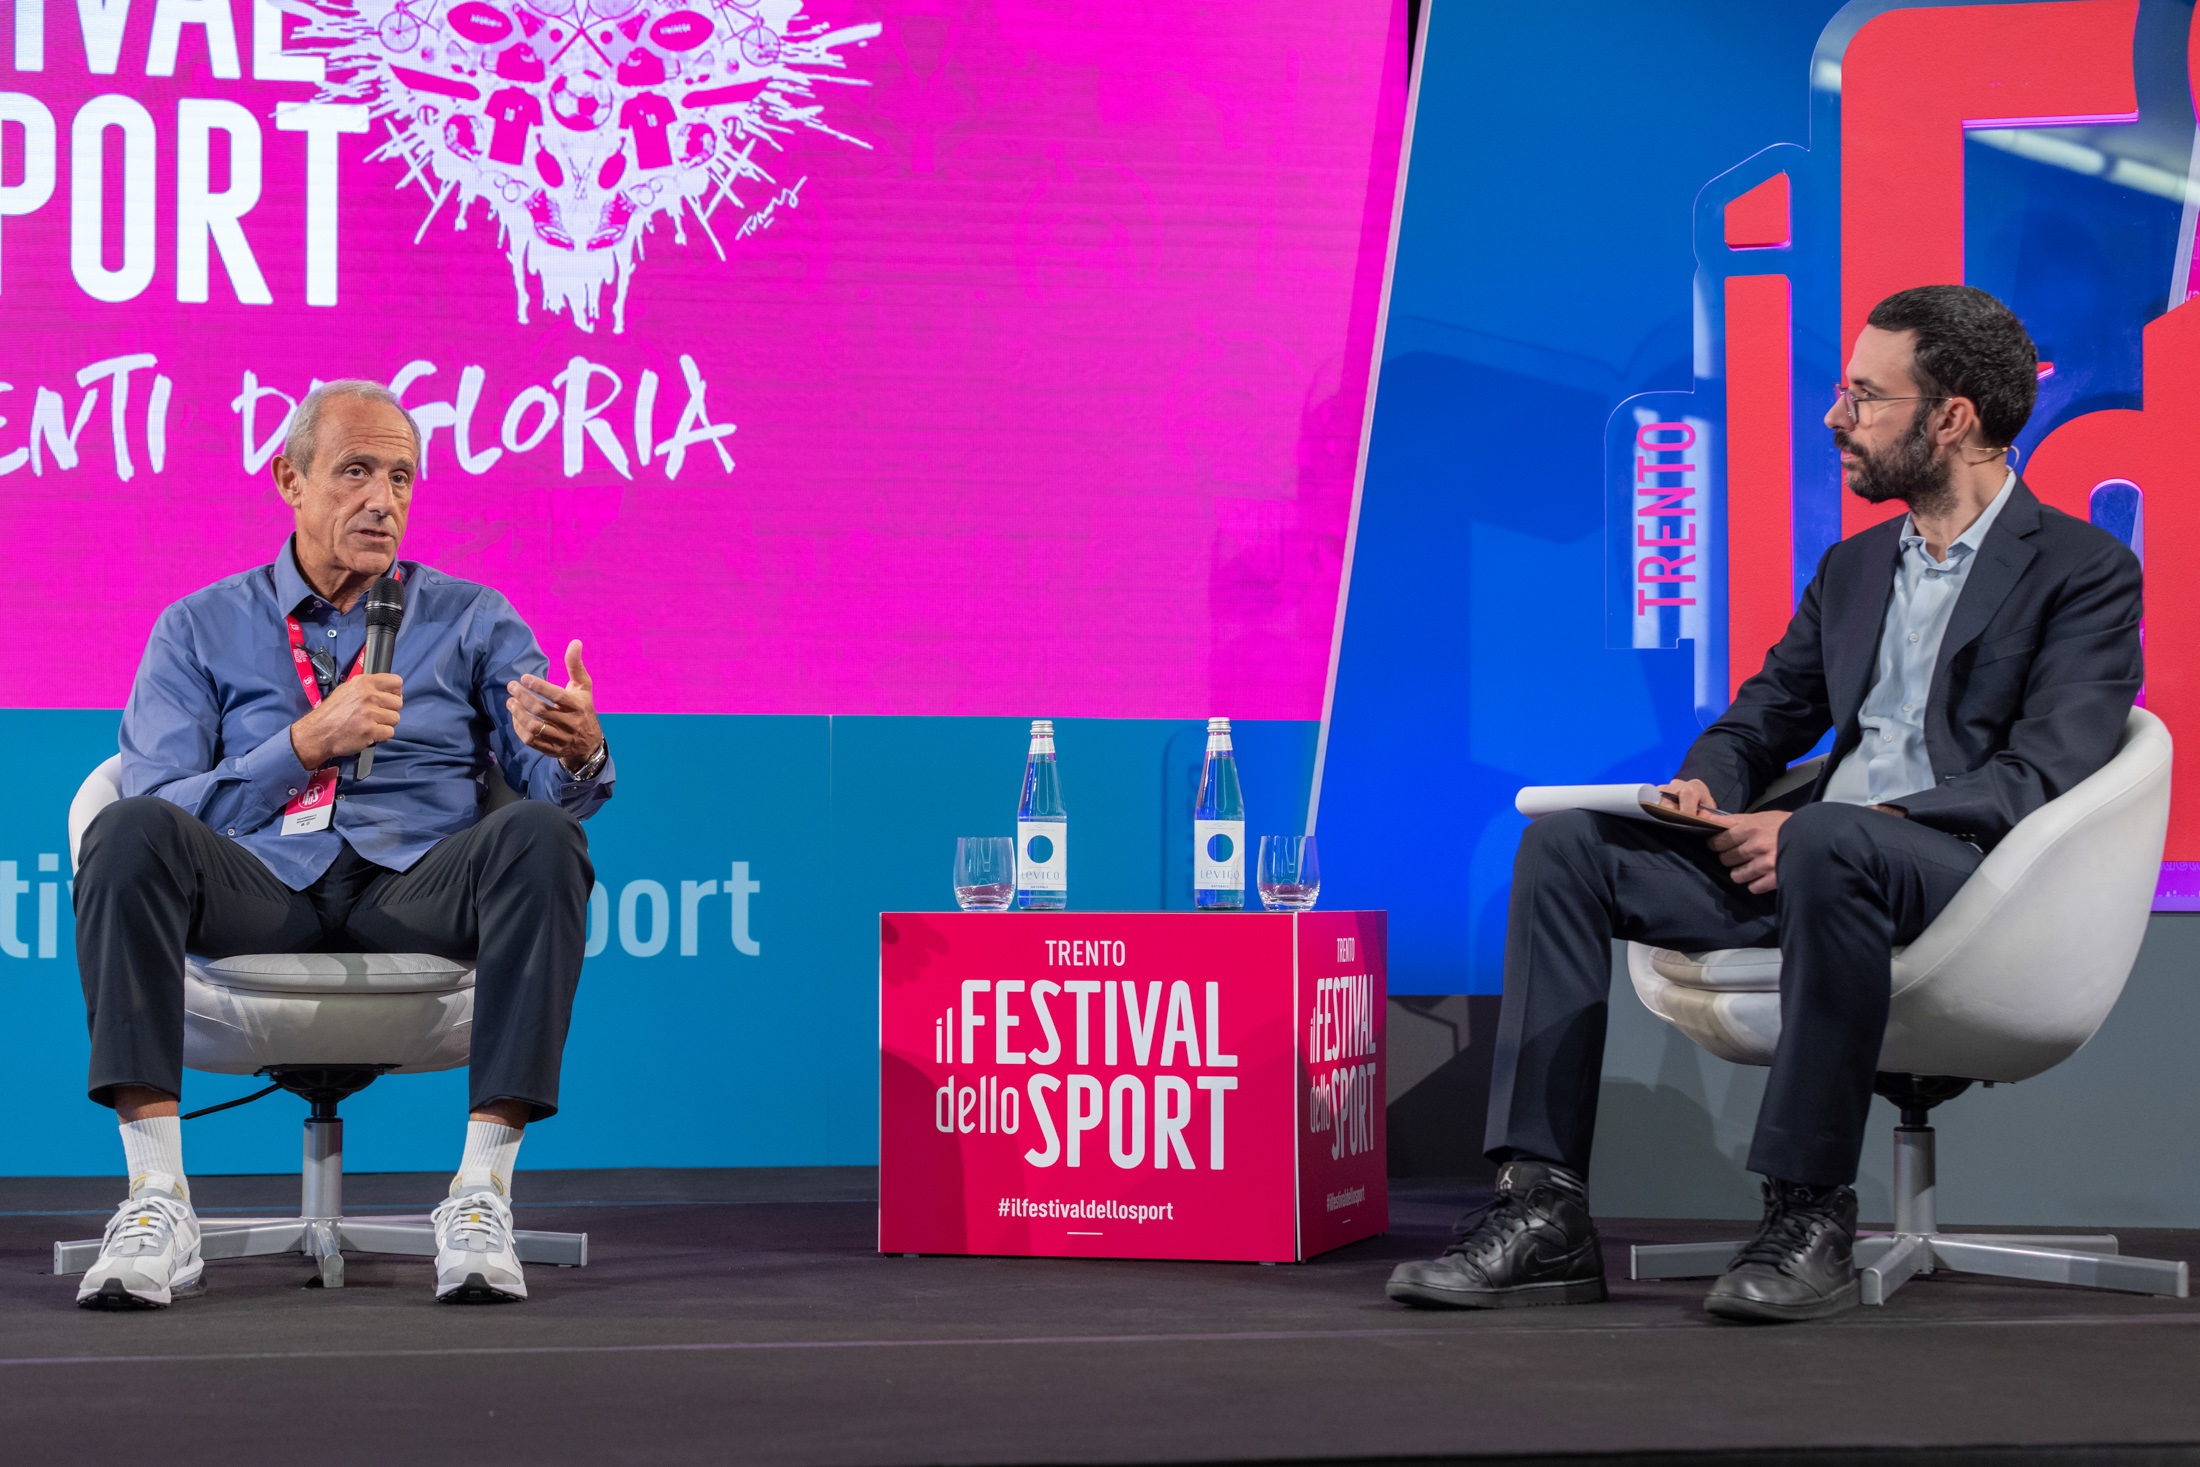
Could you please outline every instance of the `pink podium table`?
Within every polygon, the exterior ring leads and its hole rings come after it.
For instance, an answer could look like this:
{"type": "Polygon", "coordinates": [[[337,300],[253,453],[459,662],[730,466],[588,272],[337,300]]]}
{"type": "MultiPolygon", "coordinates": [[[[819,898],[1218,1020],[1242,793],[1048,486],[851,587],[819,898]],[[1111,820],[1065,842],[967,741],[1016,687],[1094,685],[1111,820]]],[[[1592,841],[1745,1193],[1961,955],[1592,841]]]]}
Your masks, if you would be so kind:
{"type": "Polygon", "coordinates": [[[879,1246],[882,1252],[1299,1261],[1388,1228],[1383,1065],[1387,914],[1378,911],[1295,913],[887,913],[880,919],[881,1127],[879,1246]]]}

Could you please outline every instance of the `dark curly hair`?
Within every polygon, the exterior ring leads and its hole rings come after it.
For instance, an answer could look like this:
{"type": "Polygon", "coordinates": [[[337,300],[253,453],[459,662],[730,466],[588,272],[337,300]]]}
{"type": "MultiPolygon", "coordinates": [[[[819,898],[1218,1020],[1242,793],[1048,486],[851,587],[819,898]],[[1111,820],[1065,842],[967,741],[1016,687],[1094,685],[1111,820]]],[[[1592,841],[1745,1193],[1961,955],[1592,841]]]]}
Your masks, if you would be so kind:
{"type": "Polygon", "coordinates": [[[1975,405],[1985,437],[1993,447],[2007,447],[2027,423],[2037,398],[2038,360],[2036,348],[2021,322],[2007,306],[1986,291],[1963,285],[1930,285],[1900,291],[1877,303],[1868,316],[1868,325],[1890,332],[1916,332],[1914,376],[1922,394],[1966,398],[1975,405]]]}

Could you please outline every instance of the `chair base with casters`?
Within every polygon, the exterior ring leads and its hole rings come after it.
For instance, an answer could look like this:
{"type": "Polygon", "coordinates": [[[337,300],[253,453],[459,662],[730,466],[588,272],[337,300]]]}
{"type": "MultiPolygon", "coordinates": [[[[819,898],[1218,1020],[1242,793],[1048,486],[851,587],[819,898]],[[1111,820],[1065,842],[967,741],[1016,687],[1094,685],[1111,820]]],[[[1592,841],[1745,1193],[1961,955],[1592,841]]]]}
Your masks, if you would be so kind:
{"type": "MultiPolygon", "coordinates": [[[[1969,1089],[1970,1080],[1882,1073],[1874,1091],[1900,1107],[1901,1122],[1894,1132],[1894,1226],[1891,1232],[1861,1232],[1855,1242],[1860,1301],[1880,1306],[1914,1276],[1939,1271],[2020,1279],[2180,1298],[2189,1297],[2187,1263],[2122,1256],[2115,1235],[2035,1235],[1949,1234],[1938,1232],[1935,1213],[1935,1132],[1928,1122],[1930,1108],[1969,1089]]],[[[1632,1277],[1637,1280],[1709,1277],[1728,1271],[1743,1241],[1676,1245],[1638,1245],[1631,1250],[1632,1277]]]]}
{"type": "MultiPolygon", "coordinates": [[[[200,1219],[202,1257],[211,1260],[296,1253],[317,1263],[319,1286],[336,1289],[345,1285],[344,1252],[432,1257],[436,1252],[434,1229],[428,1214],[345,1217],[342,1202],[342,1122],[336,1110],[340,1101],[364,1088],[393,1067],[389,1065],[270,1066],[260,1073],[309,1102],[312,1110],[305,1122],[300,1215],[284,1218],[200,1219]]],[[[515,1252],[521,1262],[580,1268],[587,1264],[588,1234],[514,1230],[515,1252]]],[[[83,1274],[98,1260],[100,1238],[58,1242],[53,1246],[55,1275],[83,1274]]]]}

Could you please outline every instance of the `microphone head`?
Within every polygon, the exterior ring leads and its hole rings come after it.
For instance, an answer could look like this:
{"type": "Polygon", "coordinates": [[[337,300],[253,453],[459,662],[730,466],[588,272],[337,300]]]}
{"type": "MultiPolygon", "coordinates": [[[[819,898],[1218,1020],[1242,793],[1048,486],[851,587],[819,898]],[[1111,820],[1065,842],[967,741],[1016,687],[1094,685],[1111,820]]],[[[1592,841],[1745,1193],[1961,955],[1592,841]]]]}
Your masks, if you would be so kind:
{"type": "Polygon", "coordinates": [[[368,630],[385,629],[394,632],[402,621],[404,606],[404,583],[385,575],[371,583],[366,594],[365,620],[368,630]]]}

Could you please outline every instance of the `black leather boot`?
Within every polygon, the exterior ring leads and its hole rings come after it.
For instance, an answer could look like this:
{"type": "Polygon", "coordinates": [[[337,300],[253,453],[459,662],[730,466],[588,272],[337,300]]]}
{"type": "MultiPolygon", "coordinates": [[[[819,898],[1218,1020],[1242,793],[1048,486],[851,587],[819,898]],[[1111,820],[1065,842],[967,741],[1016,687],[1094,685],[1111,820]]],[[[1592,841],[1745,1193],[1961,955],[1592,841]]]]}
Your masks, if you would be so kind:
{"type": "Polygon", "coordinates": [[[1755,1237],[1739,1252],[1731,1269],[1716,1282],[1705,1301],[1706,1312],[1722,1318],[1751,1322],[1788,1322],[1823,1318],[1854,1308],[1860,1300],[1853,1255],[1858,1201],[1852,1187],[1810,1187],[1769,1178],[1764,1184],[1765,1216],[1755,1237]]]}
{"type": "Polygon", "coordinates": [[[1393,1301],[1424,1307],[1495,1308],[1602,1302],[1607,1298],[1599,1240],[1587,1208],[1585,1182],[1580,1175],[1556,1163],[1516,1159],[1501,1166],[1493,1201],[1460,1221],[1452,1245],[1435,1261],[1399,1264],[1385,1289],[1393,1301]]]}

